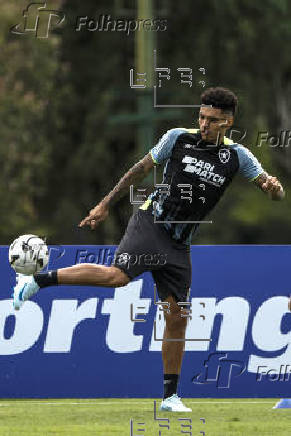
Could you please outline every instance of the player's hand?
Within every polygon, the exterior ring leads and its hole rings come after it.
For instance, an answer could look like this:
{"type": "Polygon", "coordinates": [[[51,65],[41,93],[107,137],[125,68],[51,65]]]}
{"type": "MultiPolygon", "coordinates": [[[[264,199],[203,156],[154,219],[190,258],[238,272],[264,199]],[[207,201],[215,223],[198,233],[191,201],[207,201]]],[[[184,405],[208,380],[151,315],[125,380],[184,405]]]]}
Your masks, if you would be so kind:
{"type": "Polygon", "coordinates": [[[274,199],[282,199],[284,196],[284,191],[282,186],[276,177],[270,176],[268,174],[266,181],[262,183],[261,187],[264,192],[268,193],[271,198],[274,199]]]}
{"type": "Polygon", "coordinates": [[[291,311],[291,295],[289,296],[288,307],[289,311],[291,311]]]}
{"type": "Polygon", "coordinates": [[[108,206],[107,206],[101,202],[94,208],[90,211],[89,215],[82,220],[79,224],[79,227],[83,227],[87,225],[90,226],[91,230],[94,230],[100,222],[104,221],[107,217],[109,213],[108,206]]]}

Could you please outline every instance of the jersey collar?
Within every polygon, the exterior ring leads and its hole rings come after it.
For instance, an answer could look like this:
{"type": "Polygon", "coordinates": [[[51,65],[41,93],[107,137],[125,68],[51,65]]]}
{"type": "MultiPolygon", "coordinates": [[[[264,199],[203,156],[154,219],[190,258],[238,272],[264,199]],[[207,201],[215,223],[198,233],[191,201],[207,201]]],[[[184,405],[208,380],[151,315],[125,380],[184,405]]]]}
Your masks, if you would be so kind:
{"type": "MultiPolygon", "coordinates": [[[[202,140],[201,133],[200,134],[200,129],[186,129],[190,132],[188,133],[197,134],[201,142],[201,145],[213,145],[213,143],[206,141],[202,140]]],[[[234,143],[231,139],[224,136],[223,144],[222,142],[217,148],[220,148],[224,146],[228,146],[234,143]]]]}

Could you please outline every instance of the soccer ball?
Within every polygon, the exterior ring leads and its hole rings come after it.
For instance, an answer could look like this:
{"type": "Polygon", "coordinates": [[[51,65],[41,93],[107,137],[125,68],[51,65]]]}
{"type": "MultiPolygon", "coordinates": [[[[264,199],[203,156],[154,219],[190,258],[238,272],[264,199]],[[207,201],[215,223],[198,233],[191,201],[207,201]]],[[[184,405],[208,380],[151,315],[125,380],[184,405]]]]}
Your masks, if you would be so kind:
{"type": "Polygon", "coordinates": [[[26,275],[31,275],[38,272],[44,268],[47,264],[49,259],[49,255],[48,248],[46,244],[42,239],[35,235],[23,235],[19,237],[13,241],[9,248],[9,262],[12,268],[18,273],[26,275]]]}

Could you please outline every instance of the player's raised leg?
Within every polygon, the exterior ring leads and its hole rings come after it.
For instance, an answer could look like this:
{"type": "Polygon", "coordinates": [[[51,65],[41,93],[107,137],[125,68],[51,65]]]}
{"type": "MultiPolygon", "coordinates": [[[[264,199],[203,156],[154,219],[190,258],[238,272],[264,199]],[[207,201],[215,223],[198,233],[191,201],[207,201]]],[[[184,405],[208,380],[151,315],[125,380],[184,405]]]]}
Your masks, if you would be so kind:
{"type": "Polygon", "coordinates": [[[82,264],[43,273],[38,273],[32,276],[22,275],[17,275],[17,283],[14,288],[13,297],[13,305],[15,310],[19,310],[23,303],[32,296],[37,293],[40,288],[51,286],[64,285],[84,285],[89,286],[116,287],[125,286],[130,280],[126,273],[120,269],[114,266],[107,267],[102,265],[88,264],[82,264]]]}

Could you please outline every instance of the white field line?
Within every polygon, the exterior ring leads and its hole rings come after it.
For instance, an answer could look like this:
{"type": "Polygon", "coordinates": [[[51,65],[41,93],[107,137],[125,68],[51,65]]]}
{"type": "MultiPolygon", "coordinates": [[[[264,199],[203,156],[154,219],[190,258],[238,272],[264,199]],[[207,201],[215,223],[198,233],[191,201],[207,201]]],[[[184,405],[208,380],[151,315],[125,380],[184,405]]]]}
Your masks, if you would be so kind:
{"type": "MultiPolygon", "coordinates": [[[[112,405],[121,404],[121,405],[125,404],[134,405],[135,403],[140,404],[150,404],[152,401],[138,401],[136,398],[131,401],[125,401],[121,399],[114,402],[109,401],[107,402],[100,402],[97,400],[90,402],[58,402],[36,401],[27,399],[22,401],[13,401],[5,403],[0,401],[0,407],[6,407],[13,406],[16,404],[25,404],[48,405],[58,406],[65,405],[90,405],[94,406],[103,405],[112,405]]],[[[274,399],[274,401],[213,401],[190,401],[186,399],[187,404],[189,403],[194,405],[197,404],[221,404],[219,405],[228,404],[273,404],[280,399],[274,399]]],[[[160,400],[156,400],[159,402],[160,400]]]]}

